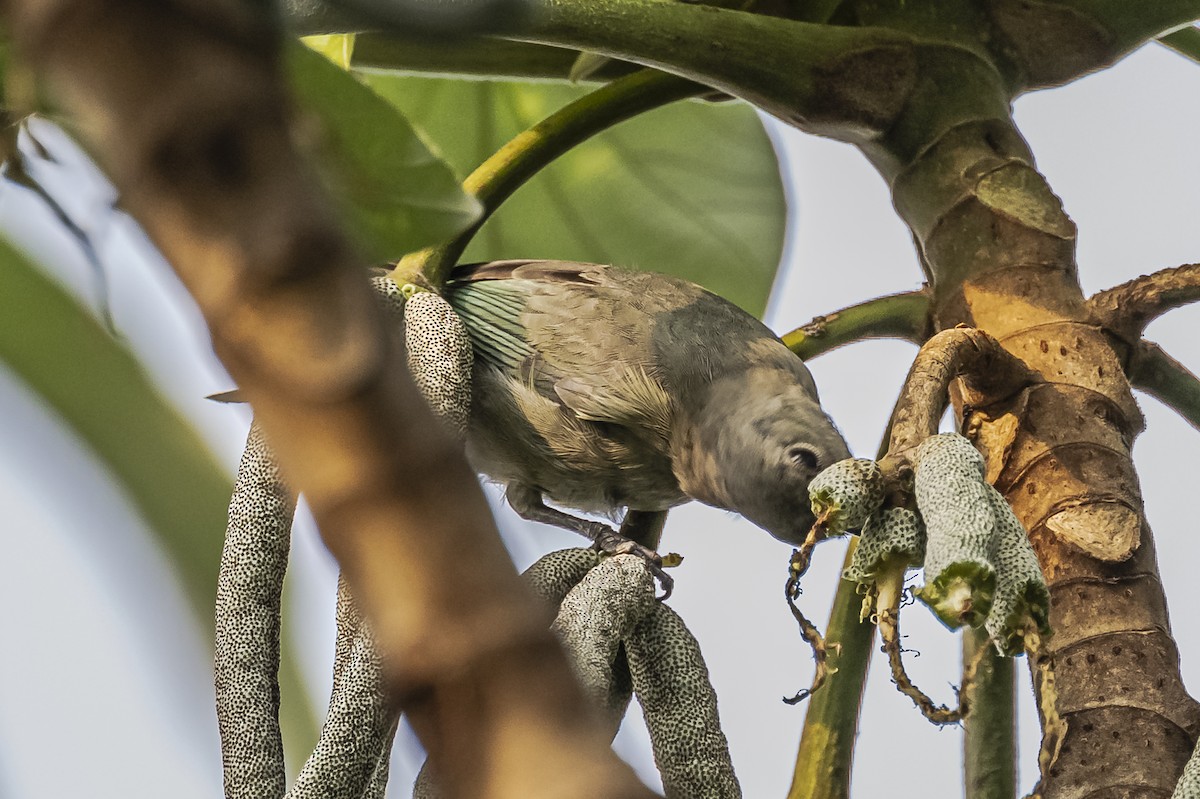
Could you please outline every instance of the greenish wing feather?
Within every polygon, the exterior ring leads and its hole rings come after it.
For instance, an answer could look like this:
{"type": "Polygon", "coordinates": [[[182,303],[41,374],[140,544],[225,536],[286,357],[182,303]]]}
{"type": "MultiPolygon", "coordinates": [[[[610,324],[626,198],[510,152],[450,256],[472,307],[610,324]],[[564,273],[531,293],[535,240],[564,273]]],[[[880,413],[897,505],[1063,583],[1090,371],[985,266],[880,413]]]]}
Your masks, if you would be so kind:
{"type": "Polygon", "coordinates": [[[527,339],[520,317],[525,305],[525,297],[528,293],[527,287],[517,285],[522,281],[481,281],[456,285],[448,294],[448,301],[465,323],[477,356],[497,369],[515,376],[520,375],[522,366],[536,354],[527,339]]]}
{"type": "Polygon", "coordinates": [[[508,277],[501,279],[479,279],[451,284],[447,298],[466,325],[478,357],[491,366],[530,385],[543,396],[572,410],[580,420],[609,423],[652,432],[658,438],[667,439],[671,427],[672,400],[651,374],[646,339],[648,320],[622,286],[575,285],[580,281],[553,279],[541,274],[539,279],[508,277]],[[579,325],[579,319],[593,320],[596,324],[579,325]]]}

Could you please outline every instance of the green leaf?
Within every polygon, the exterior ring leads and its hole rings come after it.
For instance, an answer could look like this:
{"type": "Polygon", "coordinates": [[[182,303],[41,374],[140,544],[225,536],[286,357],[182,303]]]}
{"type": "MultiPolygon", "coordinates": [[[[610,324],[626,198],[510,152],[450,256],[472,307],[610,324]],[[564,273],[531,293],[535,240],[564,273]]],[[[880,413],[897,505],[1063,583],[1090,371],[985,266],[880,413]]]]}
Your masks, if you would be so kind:
{"type": "MultiPolygon", "coordinates": [[[[755,112],[745,104],[685,102],[658,109],[596,136],[547,168],[523,187],[485,224],[465,254],[466,261],[506,258],[548,258],[609,263],[684,276],[722,295],[755,314],[761,315],[777,270],[783,242],[786,207],[775,154],[755,112]]],[[[541,83],[462,81],[371,72],[366,76],[370,85],[436,141],[445,158],[464,176],[515,135],[590,90],[579,87],[541,83]]]]}
{"type": "MultiPolygon", "coordinates": [[[[477,218],[480,209],[474,199],[463,193],[450,168],[431,153],[404,117],[357,79],[319,53],[293,41],[286,49],[286,63],[297,100],[321,124],[300,127],[307,132],[316,128],[313,149],[331,190],[342,202],[350,224],[373,261],[394,260],[411,251],[442,242],[465,229],[477,218]]],[[[332,41],[333,49],[348,46],[345,41],[332,41]]]]}
{"type": "Polygon", "coordinates": [[[1196,62],[1200,62],[1200,27],[1190,26],[1160,37],[1158,41],[1165,46],[1196,62]]]}
{"type": "MultiPolygon", "coordinates": [[[[215,588],[232,483],[190,424],[162,397],[129,351],[115,340],[75,299],[4,241],[0,240],[0,362],[21,379],[88,445],[139,510],[174,567],[200,623],[211,632],[215,588]]],[[[282,720],[291,754],[302,758],[316,741],[315,724],[293,660],[285,654],[281,669],[281,688],[285,697],[282,720]]],[[[71,486],[63,487],[65,501],[71,486]]]]}

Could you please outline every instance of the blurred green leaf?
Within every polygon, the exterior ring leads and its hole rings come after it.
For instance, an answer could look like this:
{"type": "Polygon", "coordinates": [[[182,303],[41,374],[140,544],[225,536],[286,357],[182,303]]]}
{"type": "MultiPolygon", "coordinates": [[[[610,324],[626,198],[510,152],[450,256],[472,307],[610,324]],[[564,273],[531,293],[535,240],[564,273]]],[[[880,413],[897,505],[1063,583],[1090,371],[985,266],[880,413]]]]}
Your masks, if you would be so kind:
{"type": "MultiPolygon", "coordinates": [[[[462,191],[450,168],[431,153],[404,117],[357,79],[318,52],[292,41],[286,49],[286,63],[297,100],[321,124],[300,129],[314,132],[311,146],[333,194],[341,200],[349,222],[373,262],[396,259],[408,252],[446,240],[466,228],[478,215],[478,204],[462,191]]],[[[332,52],[345,54],[352,44],[340,36],[323,43],[332,52]]]]}
{"type": "MultiPolygon", "coordinates": [[[[746,104],[685,102],[658,109],[596,136],[553,164],[524,186],[485,224],[465,254],[465,261],[505,258],[550,258],[610,263],[679,275],[699,283],[761,316],[782,254],[786,208],[776,157],[757,115],[746,104]]],[[[433,140],[449,163],[465,175],[515,135],[587,92],[588,88],[542,83],[464,81],[370,72],[366,81],[433,140]]]]}
{"type": "MultiPolygon", "coordinates": [[[[190,424],[162,397],[130,352],[110,335],[78,302],[9,244],[0,239],[0,362],[18,376],[88,445],[139,510],[174,567],[202,627],[211,632],[214,596],[232,483],[190,424]]],[[[291,756],[303,758],[316,742],[315,721],[293,661],[285,651],[280,676],[284,699],[281,718],[291,756]]],[[[64,499],[72,488],[63,486],[64,499]]]]}
{"type": "Polygon", "coordinates": [[[1167,47],[1196,62],[1200,62],[1200,28],[1193,26],[1188,26],[1159,38],[1159,42],[1167,47]]]}

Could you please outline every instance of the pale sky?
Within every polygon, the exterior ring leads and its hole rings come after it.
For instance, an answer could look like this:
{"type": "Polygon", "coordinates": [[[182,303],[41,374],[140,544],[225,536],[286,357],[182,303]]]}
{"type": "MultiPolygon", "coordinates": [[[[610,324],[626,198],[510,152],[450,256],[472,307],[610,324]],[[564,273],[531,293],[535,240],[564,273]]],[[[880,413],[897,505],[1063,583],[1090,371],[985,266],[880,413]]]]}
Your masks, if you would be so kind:
{"type": "MultiPolygon", "coordinates": [[[[100,797],[219,797],[220,773],[207,642],[201,639],[165,561],[124,498],[81,445],[0,369],[0,503],[6,523],[0,529],[0,639],[8,644],[0,665],[0,796],[16,799],[85,795],[100,797]]],[[[1200,125],[1200,67],[1153,45],[1112,69],[1069,86],[1020,99],[1016,116],[1052,186],[1079,227],[1079,255],[1084,291],[1093,292],[1142,273],[1200,259],[1195,213],[1200,204],[1200,153],[1193,142],[1200,125]]],[[[810,681],[812,664],[780,595],[790,549],[744,521],[693,503],[672,512],[663,547],[686,554],[672,602],[704,647],[744,794],[752,799],[785,795],[804,711],[779,701],[810,681]]],[[[918,287],[921,280],[909,236],[892,211],[883,183],[854,149],[773,127],[783,148],[794,225],[767,321],[780,333],[822,314],[875,295],[918,287]]],[[[129,221],[106,212],[109,191],[89,177],[94,172],[60,146],[62,165],[47,172],[46,183],[98,240],[111,278],[116,324],[170,397],[193,419],[231,472],[236,464],[248,422],[244,411],[201,399],[231,385],[214,359],[190,302],[129,221]]],[[[1199,434],[1152,399],[1140,398],[1149,426],[1134,448],[1187,678],[1200,688],[1200,633],[1185,623],[1196,597],[1193,486],[1199,434]]],[[[865,699],[854,785],[856,795],[961,796],[958,729],[933,729],[893,687],[877,658],[865,699]],[[882,764],[904,762],[914,785],[907,791],[882,764]]],[[[914,348],[898,342],[871,342],[826,355],[811,364],[824,400],[859,456],[871,456],[914,348]]],[[[289,587],[291,625],[304,650],[302,665],[318,706],[324,707],[332,648],[333,566],[309,525],[299,525],[289,587]]],[[[28,193],[9,186],[0,191],[0,226],[86,300],[93,300],[87,265],[28,193]]],[[[902,616],[913,676],[934,698],[949,702],[958,673],[958,640],[917,605],[902,616]]],[[[1200,372],[1200,309],[1179,310],[1150,327],[1150,336],[1200,372]]],[[[822,545],[805,583],[803,607],[823,627],[845,545],[836,542],[822,545]]],[[[500,518],[520,567],[552,548],[579,544],[572,533],[526,526],[505,510],[500,518]]],[[[1036,721],[1026,700],[1021,717],[1022,791],[1035,780],[1036,721]]],[[[618,749],[650,777],[644,735],[635,722],[618,738],[618,749]]],[[[390,796],[405,796],[418,761],[403,750],[397,758],[390,796]]],[[[1029,685],[1023,660],[1018,666],[1023,693],[1029,685]]]]}

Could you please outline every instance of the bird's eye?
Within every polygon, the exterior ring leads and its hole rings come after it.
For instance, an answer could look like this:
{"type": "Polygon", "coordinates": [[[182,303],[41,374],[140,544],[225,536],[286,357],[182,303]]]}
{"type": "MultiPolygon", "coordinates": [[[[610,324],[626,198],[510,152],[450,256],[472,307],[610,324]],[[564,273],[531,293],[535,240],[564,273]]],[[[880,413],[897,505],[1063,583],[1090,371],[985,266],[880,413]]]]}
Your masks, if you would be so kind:
{"type": "Polygon", "coordinates": [[[787,457],[793,463],[804,467],[810,470],[816,470],[820,464],[819,456],[812,450],[802,445],[793,445],[787,449],[787,457]]]}

